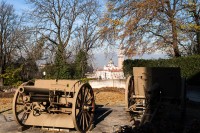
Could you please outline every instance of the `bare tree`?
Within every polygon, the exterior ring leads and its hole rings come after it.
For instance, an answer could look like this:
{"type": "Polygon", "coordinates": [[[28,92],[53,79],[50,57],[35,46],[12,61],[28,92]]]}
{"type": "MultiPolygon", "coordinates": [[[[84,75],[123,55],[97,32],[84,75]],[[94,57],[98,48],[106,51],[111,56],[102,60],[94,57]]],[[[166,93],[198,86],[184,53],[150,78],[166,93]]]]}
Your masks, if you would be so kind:
{"type": "Polygon", "coordinates": [[[76,50],[75,51],[75,57],[76,73],[76,77],[84,77],[87,70],[86,70],[89,66],[88,67],[89,62],[88,62],[91,58],[93,54],[93,50],[99,46],[100,46],[102,42],[100,39],[101,34],[99,33],[98,24],[100,16],[100,6],[98,2],[99,1],[92,0],[88,0],[86,5],[85,5],[82,13],[79,17],[80,21],[81,21],[80,26],[76,29],[75,33],[74,46],[76,50]]]}
{"type": "Polygon", "coordinates": [[[75,45],[79,45],[83,46],[88,51],[95,46],[97,41],[98,37],[95,30],[96,30],[97,18],[95,15],[96,11],[95,6],[97,6],[97,2],[90,0],[53,0],[49,1],[43,0],[28,0],[34,7],[31,13],[31,17],[35,20],[36,28],[36,32],[40,33],[42,37],[46,39],[45,43],[45,47],[47,47],[54,53],[54,62],[57,67],[58,73],[62,69],[66,69],[63,66],[67,64],[67,60],[72,53],[71,47],[75,44],[75,45]],[[76,41],[76,43],[73,42],[76,41]]]}
{"type": "Polygon", "coordinates": [[[72,34],[74,31],[76,27],[76,23],[75,23],[82,10],[84,3],[79,0],[53,0],[49,1],[43,0],[29,0],[30,3],[34,5],[34,9],[32,10],[31,15],[34,20],[36,20],[37,28],[37,32],[41,33],[43,37],[45,37],[49,42],[57,47],[57,54],[60,54],[58,58],[65,58],[65,50],[66,48],[69,44],[72,34]]]}
{"type": "Polygon", "coordinates": [[[84,7],[83,11],[79,18],[81,22],[79,27],[77,28],[75,32],[75,36],[74,43],[78,49],[81,49],[88,53],[88,52],[92,52],[90,51],[95,48],[101,44],[100,35],[98,28],[98,24],[100,16],[100,12],[99,8],[100,6],[98,2],[93,0],[88,0],[88,2],[84,7]]]}
{"type": "MultiPolygon", "coordinates": [[[[3,0],[0,4],[0,75],[5,73],[6,66],[7,66],[10,61],[11,63],[13,58],[14,60],[14,53],[16,53],[16,49],[20,46],[19,42],[21,42],[21,37],[22,33],[20,27],[20,22],[19,18],[15,13],[14,9],[12,5],[8,4],[4,1],[3,0]]],[[[0,85],[3,85],[3,78],[0,77],[0,85]]]]}

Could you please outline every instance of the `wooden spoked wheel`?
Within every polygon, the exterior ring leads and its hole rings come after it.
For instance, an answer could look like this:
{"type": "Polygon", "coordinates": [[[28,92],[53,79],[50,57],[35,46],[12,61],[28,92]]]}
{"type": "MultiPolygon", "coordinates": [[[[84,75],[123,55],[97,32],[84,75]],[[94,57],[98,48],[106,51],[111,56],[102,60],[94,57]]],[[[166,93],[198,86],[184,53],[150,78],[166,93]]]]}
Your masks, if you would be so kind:
{"type": "Polygon", "coordinates": [[[26,108],[26,107],[23,101],[23,96],[20,92],[19,94],[19,89],[17,89],[17,91],[15,93],[13,101],[13,114],[16,121],[20,126],[24,126],[26,124],[24,124],[27,119],[29,114],[25,108],[26,108]]]}
{"type": "Polygon", "coordinates": [[[127,111],[129,107],[134,104],[134,99],[131,97],[135,94],[134,89],[134,80],[133,76],[129,76],[126,82],[125,97],[125,102],[127,111]]]}
{"type": "Polygon", "coordinates": [[[93,91],[91,87],[88,83],[85,83],[80,86],[78,90],[75,94],[74,99],[72,110],[73,121],[75,126],[76,130],[81,132],[85,132],[89,130],[93,123],[94,114],[95,108],[95,103],[93,91]]]}

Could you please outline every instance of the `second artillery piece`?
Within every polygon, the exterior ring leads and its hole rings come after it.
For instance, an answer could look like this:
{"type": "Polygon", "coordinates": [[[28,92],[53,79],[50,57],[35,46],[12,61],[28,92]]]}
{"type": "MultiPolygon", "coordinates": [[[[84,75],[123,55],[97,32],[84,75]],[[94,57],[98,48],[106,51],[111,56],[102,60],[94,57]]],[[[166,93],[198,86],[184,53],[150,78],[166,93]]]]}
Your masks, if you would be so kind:
{"type": "Polygon", "coordinates": [[[38,79],[38,80],[26,82],[19,86],[15,94],[13,101],[13,110],[14,116],[17,122],[21,126],[34,126],[56,128],[74,128],[80,132],[85,132],[89,130],[92,126],[93,122],[95,107],[94,96],[93,91],[91,87],[88,83],[83,83],[78,80],[44,80],[38,79]]]}
{"type": "Polygon", "coordinates": [[[139,123],[142,125],[153,120],[157,114],[157,112],[162,112],[162,114],[167,113],[174,113],[176,109],[177,110],[179,110],[177,114],[181,114],[180,111],[184,112],[185,89],[183,80],[181,78],[180,68],[172,67],[133,67],[133,76],[129,76],[126,83],[125,101],[126,103],[126,110],[130,112],[134,124],[139,123]]]}

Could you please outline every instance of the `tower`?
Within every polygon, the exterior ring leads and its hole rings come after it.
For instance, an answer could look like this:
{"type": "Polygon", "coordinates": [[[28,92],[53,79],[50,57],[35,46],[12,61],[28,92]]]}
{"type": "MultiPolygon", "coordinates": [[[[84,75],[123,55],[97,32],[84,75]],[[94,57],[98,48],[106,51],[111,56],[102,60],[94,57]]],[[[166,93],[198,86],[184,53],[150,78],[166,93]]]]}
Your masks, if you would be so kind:
{"type": "Polygon", "coordinates": [[[123,65],[123,62],[125,57],[124,53],[124,49],[123,44],[121,44],[118,50],[118,68],[121,69],[122,69],[123,65]]]}

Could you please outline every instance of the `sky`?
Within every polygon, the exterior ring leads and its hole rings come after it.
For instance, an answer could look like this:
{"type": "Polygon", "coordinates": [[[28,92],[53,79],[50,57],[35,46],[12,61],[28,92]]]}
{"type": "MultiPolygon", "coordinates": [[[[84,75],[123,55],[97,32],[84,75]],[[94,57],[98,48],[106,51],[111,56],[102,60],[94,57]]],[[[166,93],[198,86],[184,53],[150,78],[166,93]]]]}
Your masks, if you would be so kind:
{"type": "MultiPolygon", "coordinates": [[[[8,3],[13,5],[16,12],[20,14],[23,10],[28,9],[28,5],[26,4],[26,0],[5,0],[7,4],[8,3]]],[[[2,1],[3,0],[1,0],[1,1],[2,1]]]]}
{"type": "MultiPolygon", "coordinates": [[[[95,68],[101,68],[108,63],[108,61],[112,58],[114,62],[115,65],[117,65],[117,49],[114,48],[112,51],[112,52],[105,54],[106,52],[105,48],[100,48],[102,49],[97,50],[95,54],[94,52],[94,57],[92,63],[95,68]]],[[[4,0],[8,3],[13,5],[15,9],[16,13],[21,14],[23,10],[26,10],[30,8],[31,7],[27,4],[26,0],[4,0]]],[[[152,54],[145,54],[142,56],[136,56],[132,58],[134,59],[154,59],[163,58],[167,58],[166,55],[165,55],[161,53],[156,53],[152,54]]],[[[105,3],[106,0],[103,0],[102,3],[105,3]]]]}
{"type": "MultiPolygon", "coordinates": [[[[94,57],[96,59],[95,62],[96,62],[95,65],[96,68],[101,68],[105,65],[107,65],[109,60],[112,58],[113,61],[116,66],[118,62],[117,61],[117,52],[115,53],[111,53],[107,56],[101,54],[103,53],[96,53],[94,57]]],[[[156,53],[152,54],[144,54],[141,56],[135,56],[132,58],[133,60],[136,59],[155,59],[164,58],[168,58],[167,55],[160,53],[156,53]]],[[[127,58],[128,57],[124,58],[127,59],[127,58]]]]}

